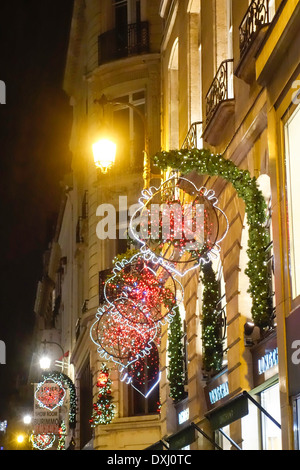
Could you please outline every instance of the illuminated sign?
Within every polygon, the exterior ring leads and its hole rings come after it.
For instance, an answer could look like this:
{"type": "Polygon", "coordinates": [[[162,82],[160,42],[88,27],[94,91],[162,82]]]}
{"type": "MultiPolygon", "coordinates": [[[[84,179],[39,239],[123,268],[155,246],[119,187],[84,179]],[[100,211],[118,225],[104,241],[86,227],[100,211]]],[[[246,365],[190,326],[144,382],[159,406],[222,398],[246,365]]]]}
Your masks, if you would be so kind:
{"type": "Polygon", "coordinates": [[[210,391],[209,392],[209,399],[211,404],[215,404],[218,401],[224,398],[229,395],[229,390],[228,381],[227,381],[223,383],[222,383],[215,388],[210,391]]]}
{"type": "Polygon", "coordinates": [[[184,422],[188,421],[189,417],[189,408],[186,409],[181,411],[178,415],[178,422],[179,424],[183,424],[184,422]]]}
{"type": "Polygon", "coordinates": [[[275,348],[269,352],[268,352],[258,360],[258,373],[259,375],[263,374],[269,370],[270,369],[278,365],[278,349],[277,347],[275,348]]]}

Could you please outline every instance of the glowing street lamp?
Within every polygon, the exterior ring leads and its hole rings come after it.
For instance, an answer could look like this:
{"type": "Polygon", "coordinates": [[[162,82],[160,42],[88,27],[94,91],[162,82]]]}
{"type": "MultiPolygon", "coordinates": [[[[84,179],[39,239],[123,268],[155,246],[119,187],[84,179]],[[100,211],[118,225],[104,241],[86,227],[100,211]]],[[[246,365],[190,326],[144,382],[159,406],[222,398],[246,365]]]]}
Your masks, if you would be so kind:
{"type": "Polygon", "coordinates": [[[50,368],[51,363],[51,359],[47,356],[45,356],[45,355],[41,357],[39,361],[40,367],[42,370],[46,370],[50,368]]]}
{"type": "Polygon", "coordinates": [[[108,139],[103,138],[92,145],[93,150],[94,160],[96,167],[101,169],[102,173],[106,174],[108,170],[112,167],[115,162],[116,152],[117,147],[115,143],[108,139]]]}

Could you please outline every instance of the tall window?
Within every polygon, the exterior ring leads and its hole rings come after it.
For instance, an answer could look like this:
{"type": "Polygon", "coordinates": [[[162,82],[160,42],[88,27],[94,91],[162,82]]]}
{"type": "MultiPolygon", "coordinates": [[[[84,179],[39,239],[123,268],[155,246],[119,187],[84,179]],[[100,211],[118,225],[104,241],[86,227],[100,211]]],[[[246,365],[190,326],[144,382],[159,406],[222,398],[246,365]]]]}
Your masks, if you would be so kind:
{"type": "Polygon", "coordinates": [[[288,226],[290,267],[292,290],[292,298],[296,298],[300,293],[300,223],[299,212],[300,190],[299,179],[298,177],[300,169],[299,149],[300,139],[299,135],[300,123],[300,106],[298,106],[292,115],[285,124],[285,152],[286,174],[286,178],[288,206],[288,226]]]}
{"type": "Polygon", "coordinates": [[[179,66],[178,59],[178,39],[176,39],[173,46],[170,58],[169,64],[168,77],[169,99],[168,107],[169,111],[169,149],[175,149],[179,147],[179,88],[178,77],[179,73],[178,66],[179,66]]]}
{"type": "Polygon", "coordinates": [[[115,107],[113,115],[113,124],[117,142],[116,169],[122,170],[131,167],[140,170],[143,166],[144,157],[143,152],[145,148],[145,133],[144,124],[138,113],[133,109],[127,105],[127,103],[134,106],[136,108],[143,114],[145,114],[145,94],[144,90],[140,90],[125,96],[119,97],[117,101],[124,102],[124,107],[122,104],[115,107]]]}

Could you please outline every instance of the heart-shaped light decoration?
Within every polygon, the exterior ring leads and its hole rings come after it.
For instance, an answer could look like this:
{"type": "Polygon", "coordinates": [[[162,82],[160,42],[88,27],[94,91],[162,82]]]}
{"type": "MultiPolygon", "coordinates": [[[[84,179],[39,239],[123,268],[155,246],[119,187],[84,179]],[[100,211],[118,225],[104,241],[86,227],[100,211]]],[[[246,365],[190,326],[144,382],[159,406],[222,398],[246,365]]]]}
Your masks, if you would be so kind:
{"type": "Polygon", "coordinates": [[[40,382],[37,386],[35,393],[35,397],[40,407],[45,408],[52,411],[63,404],[66,394],[65,389],[60,381],[51,378],[47,378],[42,382],[40,382]]]}

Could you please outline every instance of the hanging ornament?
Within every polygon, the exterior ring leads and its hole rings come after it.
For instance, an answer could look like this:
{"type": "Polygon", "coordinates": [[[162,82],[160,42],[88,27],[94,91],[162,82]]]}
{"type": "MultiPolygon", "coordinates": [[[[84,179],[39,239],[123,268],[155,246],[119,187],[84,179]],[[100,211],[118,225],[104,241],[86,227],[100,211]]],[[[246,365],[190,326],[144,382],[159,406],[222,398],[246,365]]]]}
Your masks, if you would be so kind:
{"type": "Polygon", "coordinates": [[[130,258],[116,263],[113,270],[112,275],[106,282],[104,292],[105,297],[108,303],[114,304],[119,313],[133,324],[145,324],[160,323],[164,323],[172,319],[173,315],[173,311],[177,304],[182,300],[183,294],[183,287],[172,275],[165,267],[146,261],[139,253],[130,258]],[[116,298],[126,298],[132,302],[137,307],[135,312],[130,309],[122,309],[122,304],[116,304],[116,298]]]}
{"type": "Polygon", "coordinates": [[[35,398],[40,406],[49,410],[52,411],[63,404],[66,394],[65,389],[61,382],[53,378],[48,378],[38,384],[35,393],[35,398]]]}
{"type": "MultiPolygon", "coordinates": [[[[90,331],[91,339],[98,347],[98,352],[102,358],[110,359],[121,366],[121,368],[125,367],[148,354],[152,347],[154,341],[158,335],[158,329],[152,322],[151,327],[149,322],[133,325],[121,315],[114,305],[108,305],[98,309],[96,316],[96,320],[91,327],[90,331]]],[[[119,309],[125,309],[128,303],[131,310],[136,307],[127,299],[117,299],[116,302],[119,306],[119,309]]]]}
{"type": "Polygon", "coordinates": [[[32,445],[35,449],[41,450],[45,450],[50,449],[53,445],[55,441],[56,436],[52,434],[32,434],[30,438],[32,445]]]}
{"type": "Polygon", "coordinates": [[[228,232],[228,221],[226,215],[218,206],[218,201],[214,192],[203,187],[197,188],[194,183],[183,177],[178,182],[175,175],[166,181],[158,188],[152,187],[142,192],[142,196],[139,200],[140,206],[132,216],[130,222],[130,235],[141,246],[140,251],[145,260],[163,266],[171,272],[181,277],[190,271],[218,256],[220,252],[220,243],[228,232]],[[222,235],[219,233],[221,217],[224,228],[222,235]]]}

